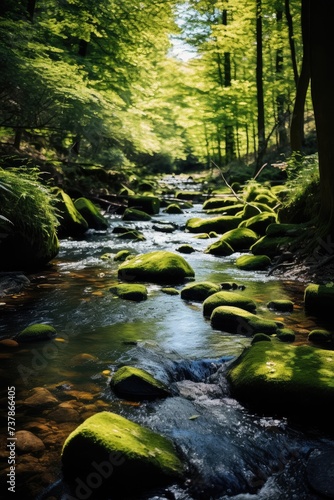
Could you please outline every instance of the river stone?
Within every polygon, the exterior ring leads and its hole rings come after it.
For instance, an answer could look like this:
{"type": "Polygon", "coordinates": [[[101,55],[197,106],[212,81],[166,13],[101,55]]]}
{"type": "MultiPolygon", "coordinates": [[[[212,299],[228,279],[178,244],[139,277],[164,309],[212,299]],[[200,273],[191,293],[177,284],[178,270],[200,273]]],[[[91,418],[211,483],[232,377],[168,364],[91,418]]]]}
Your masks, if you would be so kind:
{"type": "Polygon", "coordinates": [[[127,281],[132,281],[136,280],[157,283],[174,284],[183,282],[188,278],[193,278],[195,274],[192,268],[182,256],[168,251],[154,251],[146,254],[141,254],[133,258],[128,260],[119,266],[118,273],[118,277],[127,281]]]}
{"type": "Polygon", "coordinates": [[[224,196],[226,197],[213,197],[206,200],[205,201],[202,206],[202,209],[206,211],[211,209],[220,208],[227,206],[232,206],[230,205],[240,203],[235,199],[230,197],[224,196]]]}
{"type": "Polygon", "coordinates": [[[268,212],[263,212],[241,222],[238,227],[241,228],[248,228],[252,230],[259,235],[264,236],[266,232],[269,225],[275,223],[277,219],[277,216],[268,212]]]}
{"type": "Polygon", "coordinates": [[[331,317],[334,306],[334,287],[330,286],[315,284],[311,284],[306,287],[304,294],[304,305],[306,313],[321,317],[322,316],[327,317],[331,317]]]}
{"type": "Polygon", "coordinates": [[[202,302],[208,297],[213,294],[221,290],[221,285],[207,281],[203,282],[191,283],[184,287],[181,291],[181,298],[185,300],[190,300],[202,302]]]}
{"type": "Polygon", "coordinates": [[[73,201],[68,194],[63,191],[64,190],[59,189],[58,191],[56,204],[57,212],[56,212],[60,224],[58,228],[58,233],[61,238],[72,236],[80,236],[85,233],[88,229],[88,224],[86,220],[76,208],[73,201]]]}
{"type": "Polygon", "coordinates": [[[178,295],[181,293],[176,288],[170,287],[164,287],[160,290],[164,293],[168,295],[178,295]]]}
{"type": "Polygon", "coordinates": [[[236,216],[217,216],[219,217],[207,218],[192,218],[186,221],[186,230],[192,233],[209,233],[214,230],[217,234],[222,234],[230,230],[235,228],[239,225],[243,218],[236,216]]]}
{"type": "Polygon", "coordinates": [[[333,334],[327,330],[321,329],[313,329],[308,335],[308,339],[310,342],[321,343],[325,343],[329,342],[333,340],[333,334]]]}
{"type": "Polygon", "coordinates": [[[125,399],[134,400],[150,400],[162,397],[166,397],[172,394],[166,385],[156,379],[149,373],[145,370],[130,366],[123,366],[116,371],[111,380],[110,385],[116,395],[125,399]]]}
{"type": "Polygon", "coordinates": [[[22,430],[15,433],[16,443],[16,449],[21,453],[37,453],[43,451],[45,448],[43,441],[31,432],[26,430],[22,430]]]}
{"type": "Polygon", "coordinates": [[[34,407],[45,406],[47,407],[52,406],[58,403],[58,399],[47,389],[43,387],[36,387],[32,389],[32,394],[27,398],[23,401],[24,405],[34,407]]]}
{"type": "Polygon", "coordinates": [[[160,210],[160,202],[159,198],[152,196],[148,196],[137,195],[133,196],[128,196],[128,208],[132,207],[145,212],[150,215],[158,214],[160,210]]]}
{"type": "Polygon", "coordinates": [[[246,203],[244,210],[243,208],[242,216],[242,220],[246,220],[261,213],[268,213],[275,214],[274,210],[272,208],[265,204],[256,202],[246,203]]]}
{"type": "Polygon", "coordinates": [[[203,303],[203,316],[208,317],[213,313],[214,309],[220,306],[232,306],[240,308],[250,312],[256,312],[256,306],[255,302],[242,294],[237,292],[223,290],[215,293],[206,298],[203,303]]]}
{"type": "Polygon", "coordinates": [[[277,339],[282,342],[288,342],[290,343],[295,341],[296,336],[293,330],[288,328],[280,328],[277,333],[277,339]]]}
{"type": "Polygon", "coordinates": [[[252,313],[238,307],[230,306],[219,306],[214,309],[211,315],[210,319],[212,327],[224,331],[241,335],[252,336],[256,333],[276,334],[280,324],[274,321],[261,318],[252,313]]]}
{"type": "Polygon", "coordinates": [[[80,422],[80,416],[78,411],[66,402],[62,403],[47,413],[48,420],[52,420],[58,423],[67,422],[80,422]]]}
{"type": "Polygon", "coordinates": [[[88,227],[93,229],[100,230],[106,230],[109,226],[107,219],[102,215],[99,209],[93,202],[86,198],[82,197],[77,199],[74,203],[75,207],[88,223],[88,227]]]}
{"type": "Polygon", "coordinates": [[[139,302],[147,299],[148,293],[147,289],[144,285],[138,284],[120,284],[110,288],[110,292],[116,295],[120,298],[126,300],[130,300],[139,302]]]}
{"type": "Polygon", "coordinates": [[[326,498],[334,499],[334,450],[330,450],[322,452],[316,450],[311,453],[308,461],[306,469],[308,482],[313,490],[326,498]]]}
{"type": "Polygon", "coordinates": [[[104,411],[91,416],[86,420],[69,435],[64,444],[61,456],[65,480],[75,482],[78,478],[85,482],[88,477],[98,474],[101,480],[97,486],[105,488],[109,496],[113,496],[119,492],[132,491],[137,492],[147,487],[181,479],[183,475],[183,466],[174,449],[172,442],[160,435],[119,415],[104,411]]]}
{"type": "Polygon", "coordinates": [[[151,216],[147,213],[141,210],[140,210],[133,208],[127,208],[124,212],[122,218],[122,220],[127,221],[147,221],[151,220],[151,216]]]}
{"type": "Polygon", "coordinates": [[[267,303],[267,307],[272,310],[280,312],[293,312],[294,304],[293,302],[289,300],[279,299],[277,300],[273,300],[267,303]]]}
{"type": "Polygon", "coordinates": [[[176,250],[181,253],[188,254],[192,253],[196,251],[191,245],[187,244],[181,244],[176,250]]]}
{"type": "Polygon", "coordinates": [[[23,342],[33,342],[38,341],[49,340],[56,337],[57,333],[54,327],[50,325],[46,324],[41,324],[37,323],[31,325],[27,327],[18,334],[15,339],[20,343],[23,342]]]}
{"type": "Polygon", "coordinates": [[[235,264],[239,269],[247,270],[251,271],[260,270],[264,270],[268,268],[271,264],[271,260],[268,256],[264,255],[242,255],[236,259],[235,264]]]}
{"type": "Polygon", "coordinates": [[[244,206],[244,205],[239,203],[237,204],[227,205],[223,207],[218,207],[210,209],[207,209],[206,212],[208,214],[219,214],[230,215],[234,215],[243,210],[244,206]]]}
{"type": "Polygon", "coordinates": [[[241,228],[239,227],[226,232],[222,235],[219,241],[224,242],[231,246],[234,252],[247,250],[259,239],[256,233],[250,229],[246,228],[241,228]]]}
{"type": "Polygon", "coordinates": [[[334,352],[330,350],[320,349],[310,346],[296,346],[279,342],[259,342],[246,349],[233,365],[227,374],[234,395],[240,400],[267,412],[280,412],[278,414],[301,415],[304,422],[310,421],[317,426],[332,425],[332,414],[329,410],[334,402],[334,352]]]}
{"type": "Polygon", "coordinates": [[[288,249],[289,245],[293,242],[293,238],[285,236],[270,236],[266,235],[261,238],[255,243],[251,246],[250,251],[255,255],[266,255],[272,258],[281,254],[288,249]]]}
{"type": "Polygon", "coordinates": [[[128,250],[124,249],[125,250],[121,250],[115,254],[114,259],[114,261],[118,261],[122,262],[126,260],[131,254],[132,253],[128,250]]]}
{"type": "Polygon", "coordinates": [[[222,241],[220,238],[219,240],[213,243],[206,248],[204,252],[205,253],[218,256],[228,256],[234,253],[233,249],[226,241],[222,241]]]}
{"type": "Polygon", "coordinates": [[[182,208],[176,203],[171,203],[173,204],[169,204],[165,209],[164,212],[170,214],[182,214],[183,212],[182,208]]]}

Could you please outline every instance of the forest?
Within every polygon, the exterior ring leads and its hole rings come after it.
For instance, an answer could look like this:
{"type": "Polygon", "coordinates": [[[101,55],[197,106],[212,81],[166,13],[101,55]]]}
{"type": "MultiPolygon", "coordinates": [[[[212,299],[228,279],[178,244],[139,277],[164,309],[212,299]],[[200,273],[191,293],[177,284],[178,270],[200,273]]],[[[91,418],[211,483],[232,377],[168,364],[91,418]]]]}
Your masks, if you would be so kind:
{"type": "Polygon", "coordinates": [[[334,402],[334,333],[331,315],[334,301],[334,143],[332,136],[334,109],[334,78],[332,68],[334,2],[323,0],[1,0],[0,13],[0,346],[2,390],[0,405],[8,409],[8,420],[1,422],[0,459],[0,488],[36,500],[64,499],[133,500],[226,500],[235,498],[319,500],[334,497],[331,469],[334,459],[332,416],[328,410],[334,402]]]}

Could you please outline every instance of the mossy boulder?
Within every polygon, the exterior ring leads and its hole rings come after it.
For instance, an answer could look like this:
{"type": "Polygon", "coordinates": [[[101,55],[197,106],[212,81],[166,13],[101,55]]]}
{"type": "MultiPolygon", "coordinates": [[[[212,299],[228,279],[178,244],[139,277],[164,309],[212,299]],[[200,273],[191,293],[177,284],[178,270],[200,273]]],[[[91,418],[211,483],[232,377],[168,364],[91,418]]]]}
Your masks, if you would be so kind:
{"type": "Polygon", "coordinates": [[[220,240],[228,244],[233,248],[234,252],[247,250],[259,239],[256,233],[250,229],[246,228],[239,228],[239,227],[226,232],[223,234],[220,240]]]}
{"type": "Polygon", "coordinates": [[[180,245],[177,249],[178,252],[186,254],[190,254],[196,251],[191,245],[187,244],[182,244],[184,245],[180,245]]]}
{"type": "Polygon", "coordinates": [[[268,212],[264,212],[256,215],[247,219],[242,221],[239,225],[239,227],[248,228],[252,230],[257,234],[263,236],[265,235],[267,230],[268,226],[276,222],[278,217],[274,214],[268,212]]]}
{"type": "Polygon", "coordinates": [[[301,232],[305,231],[307,228],[307,224],[300,224],[278,223],[273,223],[267,226],[266,233],[267,235],[273,237],[287,236],[292,237],[300,236],[301,232]]]}
{"type": "Polygon", "coordinates": [[[288,328],[280,328],[277,333],[277,339],[282,342],[285,342],[290,343],[295,341],[296,336],[293,330],[292,330],[288,328]]]}
{"type": "Polygon", "coordinates": [[[88,229],[88,223],[78,210],[76,208],[70,196],[62,190],[60,188],[58,191],[56,205],[58,212],[59,223],[58,234],[60,238],[65,238],[71,236],[75,237],[83,235],[88,229]]]}
{"type": "Polygon", "coordinates": [[[109,225],[107,219],[101,214],[100,210],[93,202],[86,198],[82,197],[77,199],[74,203],[75,207],[82,216],[87,222],[89,228],[99,230],[104,230],[108,229],[109,225]]]}
{"type": "Polygon", "coordinates": [[[132,253],[128,250],[124,249],[125,250],[121,250],[114,255],[114,261],[118,261],[122,262],[126,260],[131,254],[132,253]]]}
{"type": "Polygon", "coordinates": [[[242,217],[232,216],[218,216],[220,217],[204,218],[192,218],[187,220],[186,225],[186,230],[192,233],[202,233],[204,232],[209,233],[214,230],[218,234],[222,234],[230,230],[235,228],[239,225],[242,220],[242,217]]]}
{"type": "Polygon", "coordinates": [[[110,292],[116,295],[122,299],[135,301],[139,302],[147,299],[148,293],[147,289],[144,285],[138,284],[120,284],[110,288],[110,292]]]}
{"type": "Polygon", "coordinates": [[[240,203],[233,197],[213,197],[204,201],[202,208],[204,211],[213,209],[220,208],[233,205],[233,204],[240,203]]]}
{"type": "Polygon", "coordinates": [[[228,256],[234,253],[234,251],[232,247],[226,242],[220,239],[215,242],[209,245],[204,251],[204,253],[205,253],[218,256],[228,256]]]}
{"type": "Polygon", "coordinates": [[[150,400],[167,397],[171,395],[170,389],[164,384],[155,378],[145,370],[131,366],[123,366],[116,371],[112,378],[110,383],[111,387],[117,396],[125,399],[138,401],[141,400],[150,400]]]}
{"type": "Polygon", "coordinates": [[[181,291],[181,298],[184,300],[203,302],[206,298],[215,293],[221,290],[221,285],[207,281],[203,282],[191,283],[185,286],[181,291]]]}
{"type": "Polygon", "coordinates": [[[296,346],[275,342],[259,342],[246,349],[236,361],[227,374],[234,396],[240,400],[267,412],[298,414],[302,415],[304,421],[310,417],[313,424],[322,424],[326,420],[332,422],[332,414],[328,410],[334,403],[334,351],[320,349],[310,346],[296,346]]]}
{"type": "Polygon", "coordinates": [[[246,336],[252,336],[258,333],[265,333],[269,335],[276,334],[278,329],[281,324],[271,320],[264,319],[246,310],[239,307],[229,306],[219,306],[214,309],[211,315],[210,319],[212,327],[219,330],[246,336]]]}
{"type": "Polygon", "coordinates": [[[192,268],[182,256],[168,251],[154,251],[146,254],[141,254],[133,258],[126,261],[119,266],[118,273],[119,277],[125,281],[134,280],[144,281],[158,283],[173,284],[182,283],[188,278],[193,278],[195,274],[192,268]]]}
{"type": "Polygon", "coordinates": [[[206,210],[207,214],[217,214],[234,215],[243,210],[244,208],[244,204],[242,204],[238,203],[238,204],[229,205],[222,207],[206,210]]]}
{"type": "Polygon", "coordinates": [[[182,214],[183,212],[183,211],[179,204],[173,203],[171,204],[170,204],[165,208],[164,212],[170,214],[182,214]]]}
{"type": "Polygon", "coordinates": [[[267,303],[268,310],[269,309],[280,312],[293,312],[294,307],[294,303],[292,301],[283,299],[275,299],[277,300],[272,300],[267,303]]]}
{"type": "Polygon", "coordinates": [[[332,317],[332,313],[334,308],[334,286],[330,286],[315,284],[311,284],[306,287],[304,294],[304,305],[306,313],[311,315],[323,317],[332,317]]]}
{"type": "Polygon", "coordinates": [[[160,199],[154,196],[148,196],[137,195],[133,196],[128,196],[128,207],[137,209],[147,213],[147,214],[152,215],[158,214],[160,210],[160,199]]]}
{"type": "Polygon", "coordinates": [[[174,449],[172,442],[164,437],[115,413],[104,411],[90,417],[75,429],[66,439],[61,453],[62,467],[65,481],[77,488],[78,479],[86,483],[88,477],[99,478],[94,483],[94,494],[98,493],[97,488],[105,490],[101,494],[119,497],[120,490],[124,494],[130,491],[136,494],[143,489],[181,479],[183,474],[183,466],[174,449]]]}
{"type": "Polygon", "coordinates": [[[266,213],[275,214],[275,212],[272,208],[267,205],[261,203],[253,202],[251,203],[247,203],[244,208],[242,212],[242,219],[245,220],[260,214],[261,213],[266,213]]]}
{"type": "Polygon", "coordinates": [[[239,269],[247,270],[251,271],[256,270],[266,270],[271,264],[271,260],[268,256],[264,255],[242,255],[236,259],[235,264],[239,269]]]}
{"type": "Polygon", "coordinates": [[[250,312],[256,312],[256,305],[254,301],[246,297],[241,293],[223,290],[221,290],[211,295],[203,301],[203,312],[204,316],[209,317],[213,313],[214,309],[220,306],[232,306],[240,308],[250,312]]]}
{"type": "Polygon", "coordinates": [[[319,344],[331,342],[333,341],[333,334],[327,330],[323,329],[313,329],[308,335],[308,339],[310,342],[319,343],[319,344]]]}
{"type": "Polygon", "coordinates": [[[271,342],[271,338],[269,335],[262,333],[256,333],[253,337],[251,341],[251,345],[255,343],[264,341],[267,342],[271,342]]]}
{"type": "Polygon", "coordinates": [[[289,249],[289,247],[293,240],[292,238],[284,236],[273,237],[266,235],[261,238],[255,243],[251,246],[250,251],[255,255],[266,255],[272,258],[280,255],[289,249]]]}
{"type": "Polygon", "coordinates": [[[122,239],[136,241],[145,241],[146,239],[143,233],[135,229],[128,229],[128,228],[123,232],[118,233],[118,234],[117,238],[122,239]]]}
{"type": "Polygon", "coordinates": [[[160,290],[164,293],[168,295],[180,295],[180,291],[173,287],[164,287],[160,290]]]}
{"type": "Polygon", "coordinates": [[[145,212],[134,208],[127,208],[124,212],[122,218],[122,220],[127,221],[147,221],[151,220],[151,216],[145,212]]]}
{"type": "Polygon", "coordinates": [[[56,337],[57,333],[55,328],[47,324],[42,324],[36,323],[27,327],[20,332],[15,338],[16,341],[20,343],[23,342],[29,342],[42,341],[49,340],[56,337]]]}

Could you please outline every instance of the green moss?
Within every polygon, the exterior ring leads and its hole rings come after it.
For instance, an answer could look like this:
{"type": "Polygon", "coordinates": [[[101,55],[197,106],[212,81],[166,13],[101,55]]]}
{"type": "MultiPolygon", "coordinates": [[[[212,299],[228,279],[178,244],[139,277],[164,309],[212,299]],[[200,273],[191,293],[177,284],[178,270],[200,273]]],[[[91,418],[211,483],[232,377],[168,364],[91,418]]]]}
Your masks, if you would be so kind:
{"type": "Polygon", "coordinates": [[[235,252],[234,251],[232,247],[226,242],[219,239],[219,240],[213,243],[206,248],[204,252],[205,253],[218,256],[228,256],[235,252]]]}
{"type": "Polygon", "coordinates": [[[36,341],[49,340],[55,337],[57,333],[55,328],[50,325],[46,324],[41,324],[37,323],[27,327],[18,334],[15,339],[19,342],[29,342],[36,341]]]}
{"type": "Polygon", "coordinates": [[[114,257],[114,261],[119,261],[121,262],[126,260],[131,254],[132,253],[128,250],[120,250],[120,251],[116,253],[114,257]]]}
{"type": "Polygon", "coordinates": [[[201,218],[192,218],[186,221],[186,230],[192,233],[200,233],[204,232],[209,233],[214,230],[217,234],[222,234],[229,230],[237,227],[243,218],[235,216],[221,216],[207,219],[201,218]]]}
{"type": "Polygon", "coordinates": [[[304,418],[308,417],[307,413],[311,410],[312,420],[316,419],[321,422],[328,414],[328,418],[332,418],[328,410],[334,402],[334,352],[307,346],[294,346],[274,342],[270,343],[260,342],[253,345],[242,354],[228,373],[228,379],[232,386],[233,392],[238,398],[267,410],[295,412],[302,413],[304,418]],[[312,411],[316,407],[316,412],[312,411]]]}
{"type": "Polygon", "coordinates": [[[124,212],[122,219],[126,221],[147,221],[151,220],[151,216],[145,212],[134,208],[127,208],[124,212]]]}
{"type": "Polygon", "coordinates": [[[333,334],[327,330],[321,329],[316,329],[311,331],[308,335],[308,339],[310,342],[319,343],[324,343],[331,342],[333,339],[333,334]]]}
{"type": "Polygon", "coordinates": [[[253,230],[256,234],[264,236],[266,232],[269,225],[275,223],[277,220],[277,215],[266,212],[264,212],[242,221],[239,225],[240,228],[243,227],[253,230]]]}
{"type": "Polygon", "coordinates": [[[196,251],[191,245],[187,244],[180,245],[177,249],[178,252],[188,254],[192,253],[196,251]]]}
{"type": "Polygon", "coordinates": [[[183,211],[179,205],[175,203],[171,203],[173,204],[169,204],[164,211],[165,213],[172,214],[182,214],[183,212],[183,211]]]}
{"type": "Polygon", "coordinates": [[[151,215],[158,214],[160,210],[160,202],[159,198],[152,196],[147,196],[138,195],[134,196],[129,196],[128,201],[128,207],[130,208],[132,207],[145,212],[151,215]]]}
{"type": "Polygon", "coordinates": [[[60,237],[79,236],[85,233],[88,229],[88,224],[86,220],[76,208],[72,200],[68,194],[59,188],[57,196],[57,201],[56,205],[58,210],[60,226],[59,225],[58,233],[60,237]]]}
{"type": "Polygon", "coordinates": [[[120,284],[110,288],[110,291],[117,296],[122,299],[136,301],[142,301],[147,299],[148,292],[145,286],[140,284],[120,284]]]}
{"type": "Polygon", "coordinates": [[[89,227],[90,228],[98,230],[106,230],[109,226],[107,219],[101,214],[99,208],[92,202],[86,198],[82,198],[75,200],[74,204],[76,209],[77,209],[87,222],[89,227]]]}
{"type": "Polygon", "coordinates": [[[269,335],[262,333],[256,333],[253,337],[251,343],[251,345],[255,343],[264,341],[267,342],[271,342],[271,338],[269,335]]]}
{"type": "Polygon", "coordinates": [[[251,204],[247,204],[243,210],[242,217],[243,220],[245,220],[260,214],[261,213],[268,213],[275,214],[274,210],[270,207],[267,205],[261,203],[253,202],[251,204]]]}
{"type": "Polygon", "coordinates": [[[271,260],[268,256],[264,255],[242,255],[236,259],[235,265],[240,269],[247,270],[264,270],[268,268],[271,264],[271,260]]]}
{"type": "Polygon", "coordinates": [[[196,235],[195,234],[194,238],[199,239],[209,239],[210,237],[208,233],[201,233],[196,235]]]}
{"type": "Polygon", "coordinates": [[[250,251],[255,255],[267,255],[271,258],[280,255],[285,251],[288,250],[289,246],[293,240],[289,237],[283,237],[285,236],[277,237],[273,237],[265,235],[261,238],[255,243],[251,246],[250,251]]]}
{"type": "Polygon", "coordinates": [[[110,385],[116,394],[121,397],[132,400],[143,400],[154,399],[160,397],[166,397],[171,395],[169,388],[164,384],[156,379],[149,373],[142,369],[131,366],[123,366],[116,371],[111,380],[110,385]]]}
{"type": "Polygon", "coordinates": [[[270,320],[263,319],[248,311],[239,307],[229,306],[219,306],[214,309],[211,315],[210,319],[212,327],[220,330],[247,336],[252,336],[256,333],[265,333],[271,335],[276,333],[279,325],[277,322],[270,320]]]}
{"type": "Polygon", "coordinates": [[[331,285],[325,285],[311,284],[306,287],[304,294],[304,304],[305,310],[307,314],[311,314],[317,316],[328,317],[332,317],[332,313],[334,306],[334,287],[331,285]]]}
{"type": "Polygon", "coordinates": [[[295,335],[294,331],[288,328],[280,328],[277,333],[277,339],[281,341],[282,342],[294,342],[295,340],[296,335],[295,335]]]}
{"type": "Polygon", "coordinates": [[[186,285],[181,291],[181,298],[185,300],[190,300],[202,302],[208,297],[213,294],[217,292],[221,289],[220,285],[212,282],[204,281],[206,282],[201,282],[193,283],[186,285]]]}
{"type": "Polygon", "coordinates": [[[160,290],[164,293],[168,295],[178,295],[181,293],[178,290],[172,287],[164,287],[160,290]]]}
{"type": "Polygon", "coordinates": [[[230,205],[222,207],[210,209],[205,211],[209,214],[217,214],[234,215],[243,210],[244,208],[244,204],[238,204],[230,205]]]}
{"type": "Polygon", "coordinates": [[[235,228],[223,234],[219,241],[225,242],[233,248],[234,252],[240,251],[247,250],[258,240],[257,234],[253,231],[247,228],[235,228]]]}
{"type": "Polygon", "coordinates": [[[293,302],[289,300],[280,299],[278,300],[273,300],[267,303],[268,310],[269,309],[271,309],[275,311],[284,312],[292,312],[294,307],[294,303],[293,302]]]}
{"type": "Polygon", "coordinates": [[[183,282],[185,279],[194,277],[195,274],[192,268],[182,256],[168,251],[155,251],[145,254],[141,254],[131,259],[120,265],[118,272],[119,277],[127,281],[132,280],[147,281],[157,283],[175,284],[183,282]]]}
{"type": "Polygon", "coordinates": [[[288,236],[293,237],[298,236],[302,233],[300,232],[306,230],[306,225],[301,224],[273,223],[269,225],[268,226],[266,232],[267,235],[273,237],[288,236]]]}
{"type": "Polygon", "coordinates": [[[111,495],[121,487],[122,491],[131,490],[137,491],[149,485],[163,484],[167,481],[182,478],[183,465],[176,454],[172,443],[164,437],[119,415],[105,411],[94,415],[86,420],[69,435],[64,444],[61,455],[63,471],[65,478],[74,480],[78,477],[85,480],[91,472],[97,473],[95,464],[104,464],[106,471],[108,462],[112,465],[109,469],[113,472],[104,476],[102,484],[111,495]]]}
{"type": "Polygon", "coordinates": [[[227,197],[222,198],[220,197],[214,197],[208,199],[203,203],[202,208],[204,211],[208,210],[230,206],[233,204],[239,203],[238,202],[235,198],[227,197]]]}
{"type": "Polygon", "coordinates": [[[126,230],[125,232],[119,233],[118,237],[119,239],[123,239],[137,241],[145,241],[146,239],[144,235],[139,231],[134,229],[130,230],[126,230]]]}
{"type": "Polygon", "coordinates": [[[256,305],[254,301],[246,297],[240,293],[222,290],[215,293],[209,296],[203,303],[203,312],[204,316],[209,317],[214,310],[216,308],[220,306],[233,306],[247,311],[252,312],[256,311],[256,305]]]}

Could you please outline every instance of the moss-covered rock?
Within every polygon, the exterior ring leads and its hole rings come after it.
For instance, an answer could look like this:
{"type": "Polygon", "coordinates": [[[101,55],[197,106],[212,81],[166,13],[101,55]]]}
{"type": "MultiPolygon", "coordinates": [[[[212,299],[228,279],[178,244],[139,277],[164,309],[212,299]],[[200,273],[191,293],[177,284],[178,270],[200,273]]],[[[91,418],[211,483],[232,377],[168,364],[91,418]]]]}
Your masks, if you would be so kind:
{"type": "Polygon", "coordinates": [[[232,247],[226,242],[220,239],[215,242],[209,245],[204,251],[204,253],[205,253],[218,256],[228,256],[234,253],[234,251],[232,247]]]}
{"type": "Polygon", "coordinates": [[[180,295],[180,291],[173,287],[164,287],[160,290],[164,293],[168,295],[180,295]]]}
{"type": "Polygon", "coordinates": [[[306,287],[304,294],[304,305],[306,313],[316,316],[328,317],[332,317],[332,313],[334,308],[334,286],[330,286],[315,284],[311,284],[306,287]]]}
{"type": "Polygon", "coordinates": [[[185,286],[181,291],[181,299],[202,302],[208,297],[213,294],[221,290],[221,285],[207,281],[203,282],[191,283],[185,286]]]}
{"type": "Polygon", "coordinates": [[[268,256],[264,255],[242,255],[236,259],[235,264],[239,269],[248,270],[266,270],[271,264],[271,260],[268,256]]]}
{"type": "Polygon", "coordinates": [[[104,230],[108,229],[109,225],[107,220],[101,213],[99,208],[91,201],[86,198],[82,197],[75,200],[74,204],[79,213],[82,215],[87,222],[89,228],[99,230],[104,230]]]}
{"type": "Polygon", "coordinates": [[[170,214],[182,214],[183,212],[183,211],[179,204],[175,203],[171,203],[165,208],[164,212],[170,214]]]}
{"type": "Polygon", "coordinates": [[[125,250],[121,250],[114,255],[114,261],[118,261],[122,262],[126,260],[131,254],[132,253],[128,250],[124,249],[125,250]]]}
{"type": "Polygon", "coordinates": [[[246,336],[252,336],[256,333],[265,333],[271,335],[275,334],[280,325],[278,322],[261,318],[254,314],[239,307],[229,306],[219,306],[214,309],[211,315],[210,319],[212,327],[219,330],[246,336]]]}
{"type": "Polygon", "coordinates": [[[116,295],[122,299],[136,301],[142,301],[147,299],[148,293],[147,289],[144,285],[138,284],[120,284],[110,288],[110,292],[116,295]]]}
{"type": "Polygon", "coordinates": [[[243,204],[237,203],[239,204],[235,204],[217,208],[210,209],[206,210],[207,214],[217,214],[234,215],[240,212],[244,209],[244,204],[243,204]]]}
{"type": "Polygon", "coordinates": [[[274,237],[288,236],[291,237],[299,236],[301,233],[306,227],[305,225],[301,224],[276,223],[269,224],[266,230],[266,234],[269,236],[274,237]]]}
{"type": "Polygon", "coordinates": [[[184,245],[180,245],[177,249],[178,252],[186,254],[190,254],[196,251],[191,245],[187,244],[182,244],[184,245]]]}
{"type": "Polygon", "coordinates": [[[238,399],[262,410],[281,414],[285,413],[302,415],[304,421],[310,417],[314,425],[322,424],[326,419],[332,422],[332,414],[328,410],[334,403],[334,352],[309,346],[295,346],[274,342],[269,343],[259,342],[246,349],[231,368],[227,375],[234,394],[238,399]]]}
{"type": "Polygon", "coordinates": [[[41,324],[37,323],[29,326],[24,329],[16,336],[15,340],[20,343],[23,342],[31,342],[49,340],[56,337],[57,333],[55,328],[50,325],[46,324],[41,324]]]}
{"type": "Polygon", "coordinates": [[[122,239],[137,241],[145,241],[146,239],[144,235],[139,231],[135,229],[128,229],[127,227],[126,231],[122,232],[119,233],[117,237],[117,238],[122,239]]]}
{"type": "Polygon", "coordinates": [[[294,304],[292,301],[283,299],[279,299],[275,300],[272,300],[267,303],[268,310],[269,309],[280,312],[293,312],[294,304]]]}
{"type": "Polygon", "coordinates": [[[242,219],[245,220],[260,214],[261,213],[266,213],[275,214],[275,212],[272,208],[267,205],[261,203],[253,202],[251,203],[247,203],[244,208],[242,212],[242,219]]]}
{"type": "Polygon", "coordinates": [[[296,336],[293,330],[292,330],[288,328],[280,328],[277,333],[277,339],[282,342],[285,342],[290,343],[295,341],[296,336]]]}
{"type": "Polygon", "coordinates": [[[195,274],[192,268],[182,256],[168,251],[154,251],[146,254],[141,254],[121,264],[118,270],[119,277],[127,281],[132,280],[146,281],[156,283],[175,284],[184,282],[188,278],[193,278],[195,274]]]}
{"type": "Polygon", "coordinates": [[[192,218],[187,220],[186,225],[186,230],[192,233],[202,233],[204,232],[209,233],[214,230],[218,234],[222,234],[231,229],[235,228],[239,225],[242,220],[242,217],[232,216],[218,216],[220,217],[204,218],[192,218]]]}
{"type": "Polygon", "coordinates": [[[150,215],[158,214],[160,210],[160,201],[158,197],[152,196],[144,196],[138,195],[134,196],[128,196],[128,208],[135,208],[144,212],[150,215]]]}
{"type": "Polygon", "coordinates": [[[269,335],[262,333],[256,333],[253,337],[251,341],[251,345],[255,343],[264,341],[267,342],[271,342],[271,338],[269,335]]]}
{"type": "Polygon", "coordinates": [[[266,235],[261,238],[255,243],[251,246],[250,251],[255,255],[266,255],[272,258],[281,255],[284,251],[288,250],[289,247],[293,240],[292,238],[284,236],[273,237],[266,235]]]}
{"type": "Polygon", "coordinates": [[[228,244],[233,248],[234,252],[247,250],[259,239],[256,233],[250,229],[246,228],[239,228],[239,227],[226,232],[223,234],[220,240],[228,244]]]}
{"type": "Polygon", "coordinates": [[[333,341],[333,334],[327,330],[323,329],[315,329],[308,333],[308,339],[310,342],[319,343],[319,344],[331,342],[333,341]]]}
{"type": "Polygon", "coordinates": [[[236,198],[228,196],[224,196],[226,197],[213,197],[206,200],[204,202],[201,208],[205,211],[213,209],[220,208],[233,205],[234,204],[239,203],[236,199],[236,198]]]}
{"type": "Polygon", "coordinates": [[[64,190],[58,189],[57,200],[56,206],[58,211],[59,223],[58,233],[60,238],[65,238],[71,236],[75,237],[83,235],[88,229],[88,223],[78,210],[76,208],[73,201],[68,194],[63,191],[64,190]]]}
{"type": "Polygon", "coordinates": [[[151,216],[145,212],[134,208],[127,208],[124,212],[122,218],[125,221],[147,221],[151,220],[151,216]]]}
{"type": "Polygon", "coordinates": [[[242,227],[248,228],[252,230],[257,234],[263,236],[265,235],[267,230],[268,226],[276,222],[277,220],[277,216],[268,212],[264,212],[242,221],[239,225],[240,229],[242,227]]]}
{"type": "Polygon", "coordinates": [[[256,305],[254,301],[246,297],[241,293],[222,290],[211,295],[203,301],[203,312],[204,316],[208,317],[213,313],[214,309],[220,306],[232,306],[240,308],[250,312],[256,312],[256,305]]]}
{"type": "Polygon", "coordinates": [[[164,384],[155,378],[145,370],[131,366],[123,366],[116,371],[112,378],[110,383],[111,387],[117,396],[127,399],[136,401],[141,400],[149,400],[171,396],[171,390],[164,384]]]}
{"type": "Polygon", "coordinates": [[[108,493],[108,497],[119,496],[120,490],[124,494],[130,491],[137,493],[146,487],[160,485],[180,479],[183,472],[183,466],[175,451],[172,443],[164,437],[119,415],[105,411],[96,414],[86,420],[69,435],[64,444],[61,456],[64,479],[77,488],[78,479],[86,483],[88,477],[97,478],[94,483],[94,494],[98,493],[98,489],[104,489],[104,494],[108,493]]]}

